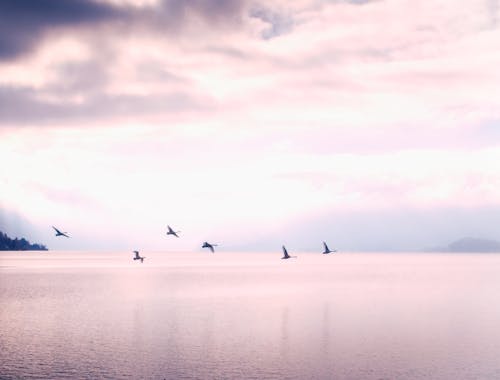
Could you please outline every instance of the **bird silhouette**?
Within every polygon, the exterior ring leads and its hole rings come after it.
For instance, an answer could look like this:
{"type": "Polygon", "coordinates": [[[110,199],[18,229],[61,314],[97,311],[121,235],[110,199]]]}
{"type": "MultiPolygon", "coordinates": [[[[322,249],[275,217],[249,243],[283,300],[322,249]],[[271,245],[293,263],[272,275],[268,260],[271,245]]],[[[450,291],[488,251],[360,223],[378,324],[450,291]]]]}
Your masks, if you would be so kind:
{"type": "Polygon", "coordinates": [[[176,234],[182,231],[175,231],[169,226],[167,226],[168,230],[166,234],[168,235],[172,235],[176,237],[180,237],[176,234]]]}
{"type": "Polygon", "coordinates": [[[138,251],[133,251],[133,252],[135,255],[133,259],[134,261],[136,260],[140,260],[142,264],[143,262],[146,257],[142,257],[140,256],[138,251]]]}
{"type": "Polygon", "coordinates": [[[68,238],[70,237],[67,234],[67,232],[62,232],[53,226],[52,227],[55,231],[56,232],[55,236],[64,236],[68,238]]]}
{"type": "Polygon", "coordinates": [[[324,247],[324,251],[323,254],[327,254],[337,252],[337,250],[336,249],[330,250],[327,245],[326,242],[323,242],[324,247]]]}
{"type": "Polygon", "coordinates": [[[207,242],[204,242],[202,246],[202,248],[209,248],[212,253],[214,253],[214,246],[217,246],[217,244],[211,244],[207,242]]]}
{"type": "Polygon", "coordinates": [[[298,256],[290,256],[287,251],[286,247],[284,245],[282,246],[283,254],[284,256],[280,259],[286,259],[295,258],[298,256]]]}

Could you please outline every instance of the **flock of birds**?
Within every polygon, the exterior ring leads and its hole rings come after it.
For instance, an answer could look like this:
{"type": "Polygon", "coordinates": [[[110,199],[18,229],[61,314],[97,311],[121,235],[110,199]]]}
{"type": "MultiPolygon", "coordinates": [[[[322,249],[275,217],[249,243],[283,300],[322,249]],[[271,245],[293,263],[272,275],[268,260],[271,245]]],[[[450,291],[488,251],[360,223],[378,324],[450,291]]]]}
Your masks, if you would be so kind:
{"type": "MultiPolygon", "coordinates": [[[[203,248],[207,248],[213,253],[215,252],[214,248],[218,244],[211,244],[205,241],[201,247],[203,248]]],[[[283,244],[282,248],[283,252],[283,257],[280,259],[286,259],[295,258],[298,256],[290,256],[285,246],[283,244]]],[[[139,260],[142,264],[146,256],[140,256],[139,251],[133,250],[134,255],[133,260],[139,260]]],[[[178,234],[182,231],[174,231],[171,227],[167,225],[167,230],[166,235],[172,235],[179,238],[178,234]]],[[[52,227],[55,231],[55,236],[63,236],[69,239],[67,232],[62,232],[58,229],[52,225],[52,227]]],[[[323,254],[328,254],[337,252],[337,249],[330,250],[326,242],[323,242],[324,249],[323,254]]]]}

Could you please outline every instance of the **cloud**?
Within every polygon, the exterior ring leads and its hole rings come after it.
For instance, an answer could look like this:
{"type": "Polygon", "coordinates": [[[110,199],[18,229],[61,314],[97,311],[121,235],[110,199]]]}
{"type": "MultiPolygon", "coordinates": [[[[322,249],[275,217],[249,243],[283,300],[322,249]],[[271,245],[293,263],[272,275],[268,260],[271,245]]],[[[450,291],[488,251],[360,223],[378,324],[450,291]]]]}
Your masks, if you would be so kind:
{"type": "Polygon", "coordinates": [[[369,3],[376,1],[382,1],[380,0],[327,0],[327,2],[332,3],[345,3],[357,5],[361,5],[369,3]]]}
{"type": "MultiPolygon", "coordinates": [[[[166,116],[168,120],[177,115],[202,111],[211,112],[215,104],[212,94],[200,89],[183,67],[172,58],[173,65],[166,62],[170,53],[176,56],[183,47],[181,29],[188,36],[213,33],[214,28],[237,29],[246,1],[205,1],[191,0],[182,2],[166,0],[142,5],[86,0],[71,1],[43,0],[36,2],[21,0],[0,2],[0,116],[0,126],[31,124],[45,125],[113,118],[118,119],[125,117],[135,119],[166,116]]],[[[221,45],[217,35],[219,46],[197,47],[197,55],[238,55],[238,49],[221,45]]]]}
{"type": "MultiPolygon", "coordinates": [[[[493,94],[497,87],[496,68],[500,57],[492,51],[485,55],[497,35],[493,33],[480,33],[480,17],[475,14],[465,19],[463,26],[456,25],[454,17],[429,4],[416,9],[421,17],[406,18],[407,5],[377,1],[358,6],[358,2],[324,3],[320,7],[313,2],[258,4],[247,1],[163,1],[141,5],[96,2],[79,0],[73,6],[82,8],[80,16],[65,16],[70,6],[44,0],[54,6],[38,15],[24,2],[6,2],[5,8],[35,20],[30,28],[40,28],[40,33],[29,32],[30,36],[42,35],[61,27],[65,33],[48,33],[47,38],[34,45],[21,45],[21,50],[28,51],[36,45],[40,48],[29,58],[18,59],[14,67],[0,66],[3,99],[9,104],[0,116],[2,122],[25,124],[37,120],[41,123],[60,121],[80,120],[87,115],[94,117],[136,113],[138,117],[183,112],[191,104],[194,110],[204,109],[200,102],[207,102],[206,109],[211,109],[215,100],[225,112],[253,117],[260,124],[271,125],[271,121],[313,123],[347,123],[355,126],[373,124],[415,124],[467,122],[499,117],[493,94]],[[387,31],[379,26],[384,19],[394,20],[387,31]],[[425,19],[428,27],[422,28],[420,19],[425,19]],[[473,112],[456,111],[465,106],[473,112]],[[159,106],[164,100],[165,108],[159,106]]],[[[10,34],[22,36],[24,32],[12,23],[10,34]]]]}
{"type": "MultiPolygon", "coordinates": [[[[495,47],[500,33],[494,27],[497,2],[471,1],[464,8],[449,0],[419,3],[409,0],[361,1],[201,1],[145,1],[125,0],[60,2],[40,0],[48,9],[29,8],[26,1],[1,3],[0,19],[20,19],[1,23],[0,52],[0,161],[12,163],[1,172],[12,184],[0,190],[8,205],[20,211],[26,204],[41,225],[58,212],[68,223],[75,219],[71,192],[105,205],[107,223],[121,225],[120,230],[153,231],[166,214],[197,232],[228,230],[238,238],[258,229],[278,230],[295,218],[299,220],[322,210],[345,213],[376,209],[388,213],[398,208],[481,206],[498,205],[497,161],[500,75],[500,55],[495,47]],[[45,191],[28,187],[30,180],[40,184],[45,191]],[[123,222],[123,209],[133,218],[123,222]]],[[[93,220],[105,217],[80,211],[78,223],[92,236],[93,220]]]]}
{"type": "Polygon", "coordinates": [[[250,17],[258,19],[267,24],[269,26],[260,32],[263,39],[270,39],[291,31],[294,23],[292,17],[288,15],[283,12],[276,11],[264,6],[260,5],[261,6],[255,6],[251,9],[249,13],[250,17]]]}
{"type": "Polygon", "coordinates": [[[498,24],[499,10],[499,1],[497,0],[486,0],[487,4],[490,14],[491,28],[496,28],[498,24]]]}
{"type": "Polygon", "coordinates": [[[232,21],[234,22],[238,20],[247,2],[243,0],[188,0],[184,1],[170,0],[163,0],[160,4],[159,9],[163,12],[163,16],[167,16],[170,20],[179,19],[179,15],[182,19],[190,13],[195,13],[207,20],[222,22],[232,21]]]}
{"type": "Polygon", "coordinates": [[[56,99],[64,96],[65,91],[58,92],[55,101],[51,99],[51,93],[41,93],[31,88],[0,87],[0,119],[3,125],[13,124],[18,125],[31,125],[36,124],[40,126],[51,124],[59,124],[69,121],[74,122],[81,121],[90,122],[98,120],[102,122],[109,118],[115,120],[156,116],[163,116],[167,119],[179,115],[207,111],[216,107],[212,100],[181,92],[177,92],[143,96],[137,95],[108,95],[99,93],[93,94],[81,101],[67,101],[56,99]]]}
{"type": "Polygon", "coordinates": [[[13,59],[31,51],[39,45],[49,31],[60,30],[72,30],[76,28],[99,29],[105,34],[110,32],[109,26],[117,27],[121,24],[120,30],[135,30],[143,29],[162,32],[170,32],[175,31],[189,23],[192,18],[200,19],[210,26],[227,24],[235,26],[240,18],[246,2],[238,0],[192,0],[184,1],[164,0],[155,4],[142,6],[122,5],[92,0],[74,0],[70,1],[50,0],[39,0],[34,2],[29,0],[5,0],[0,2],[0,60],[13,59]]]}
{"type": "Polygon", "coordinates": [[[64,26],[91,24],[124,18],[125,13],[117,7],[100,2],[84,0],[61,1],[57,0],[40,0],[36,1],[24,0],[5,0],[0,2],[0,59],[14,58],[33,49],[42,38],[47,29],[64,26]]]}

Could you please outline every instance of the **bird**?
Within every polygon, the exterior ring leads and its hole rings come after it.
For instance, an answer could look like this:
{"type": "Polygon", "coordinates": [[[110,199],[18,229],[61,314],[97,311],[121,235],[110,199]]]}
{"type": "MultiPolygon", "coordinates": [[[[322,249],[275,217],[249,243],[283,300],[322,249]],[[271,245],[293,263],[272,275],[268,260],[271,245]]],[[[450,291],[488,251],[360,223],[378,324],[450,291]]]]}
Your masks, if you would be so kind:
{"type": "Polygon", "coordinates": [[[326,242],[323,242],[324,247],[324,251],[323,254],[327,254],[337,252],[337,250],[336,249],[330,250],[327,245],[326,242]]]}
{"type": "Polygon", "coordinates": [[[137,260],[141,260],[141,263],[143,263],[143,262],[146,257],[142,257],[140,256],[138,251],[134,251],[132,252],[136,255],[135,256],[133,259],[134,261],[137,260]]]}
{"type": "Polygon", "coordinates": [[[176,234],[182,231],[174,231],[171,227],[167,225],[168,230],[166,234],[168,235],[172,235],[176,237],[180,237],[176,234]]]}
{"type": "Polygon", "coordinates": [[[53,226],[52,227],[55,231],[56,232],[55,236],[64,236],[68,238],[70,237],[67,234],[67,232],[62,232],[53,226]]]}
{"type": "Polygon", "coordinates": [[[213,254],[214,252],[214,246],[217,246],[217,244],[211,244],[207,242],[204,242],[202,246],[202,248],[208,248],[210,249],[213,254]]]}
{"type": "Polygon", "coordinates": [[[280,259],[283,259],[296,258],[296,256],[290,256],[287,251],[284,245],[283,244],[282,248],[284,256],[280,259]]]}

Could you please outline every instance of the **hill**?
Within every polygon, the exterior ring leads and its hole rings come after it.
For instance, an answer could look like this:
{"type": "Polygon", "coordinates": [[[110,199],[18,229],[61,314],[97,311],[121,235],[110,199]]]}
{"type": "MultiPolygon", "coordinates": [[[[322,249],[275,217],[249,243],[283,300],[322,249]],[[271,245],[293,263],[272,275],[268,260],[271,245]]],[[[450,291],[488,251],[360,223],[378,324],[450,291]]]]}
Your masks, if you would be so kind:
{"type": "Polygon", "coordinates": [[[44,251],[48,250],[44,245],[38,244],[32,244],[24,238],[18,239],[17,237],[13,239],[9,237],[4,233],[0,231],[0,251],[7,251],[30,250],[44,250],[44,251]]]}
{"type": "Polygon", "coordinates": [[[453,242],[448,245],[448,251],[451,252],[500,252],[500,242],[493,240],[466,237],[453,242]]]}

